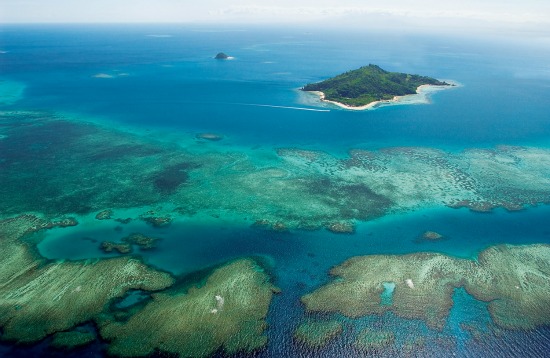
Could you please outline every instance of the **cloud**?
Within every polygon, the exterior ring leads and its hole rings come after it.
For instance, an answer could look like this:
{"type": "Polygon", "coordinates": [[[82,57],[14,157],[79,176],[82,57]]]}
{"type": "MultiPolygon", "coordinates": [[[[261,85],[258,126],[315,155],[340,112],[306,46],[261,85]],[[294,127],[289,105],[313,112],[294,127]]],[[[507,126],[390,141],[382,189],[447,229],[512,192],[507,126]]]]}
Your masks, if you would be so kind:
{"type": "Polygon", "coordinates": [[[282,21],[293,21],[297,19],[306,20],[315,20],[346,17],[351,16],[362,16],[381,15],[423,19],[439,19],[437,18],[476,20],[515,23],[550,23],[550,14],[533,9],[518,11],[514,8],[503,8],[502,6],[491,9],[480,8],[472,9],[461,7],[452,7],[438,6],[430,8],[414,6],[331,6],[277,6],[243,5],[241,6],[232,6],[217,10],[217,14],[227,18],[259,20],[270,19],[275,22],[282,21]]]}
{"type": "Polygon", "coordinates": [[[91,2],[87,0],[2,0],[2,10],[0,14],[0,22],[169,22],[192,23],[259,23],[263,24],[288,23],[295,23],[299,24],[321,22],[328,25],[372,26],[376,24],[389,26],[412,23],[417,26],[432,27],[436,24],[451,23],[458,27],[461,22],[471,27],[473,22],[491,24],[500,27],[526,26],[543,30],[550,29],[550,1],[544,0],[503,1],[499,0],[463,0],[459,1],[441,0],[394,0],[387,2],[368,0],[281,0],[206,0],[197,1],[177,0],[96,0],[91,2]],[[387,22],[388,17],[396,23],[387,22]]]}

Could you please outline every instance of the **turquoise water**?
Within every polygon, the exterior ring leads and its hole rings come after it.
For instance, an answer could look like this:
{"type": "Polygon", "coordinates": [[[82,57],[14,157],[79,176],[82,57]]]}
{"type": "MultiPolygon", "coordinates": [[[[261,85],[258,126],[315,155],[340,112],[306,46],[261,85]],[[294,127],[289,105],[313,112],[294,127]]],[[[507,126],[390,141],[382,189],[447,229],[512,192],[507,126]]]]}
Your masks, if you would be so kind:
{"type": "MultiPolygon", "coordinates": [[[[226,137],[215,149],[247,151],[262,149],[268,152],[287,146],[327,151],[343,157],[351,147],[368,149],[395,146],[434,147],[452,151],[503,144],[548,147],[550,135],[550,73],[547,61],[550,51],[527,41],[507,42],[491,39],[476,39],[376,33],[330,33],[306,29],[214,28],[167,26],[22,26],[1,26],[0,32],[0,86],[10,86],[10,101],[5,101],[0,110],[34,110],[62,113],[122,129],[180,144],[185,133],[216,132],[226,137]],[[433,95],[431,105],[393,106],[367,112],[346,111],[319,104],[297,90],[300,86],[373,62],[388,70],[422,74],[460,82],[460,87],[433,95]],[[215,61],[211,58],[221,50],[236,58],[230,61],[215,61]]],[[[292,342],[292,333],[304,313],[298,298],[329,281],[328,270],[352,256],[372,254],[402,254],[430,250],[473,260],[482,249],[495,244],[550,243],[550,206],[540,206],[517,212],[474,213],[464,209],[432,208],[393,214],[359,225],[353,235],[337,235],[324,230],[277,232],[251,227],[252,222],[242,218],[197,216],[177,218],[169,227],[154,228],[138,220],[125,225],[111,221],[99,222],[91,216],[78,217],[80,226],[52,230],[40,235],[39,252],[47,258],[72,260],[113,256],[100,251],[99,242],[107,240],[116,241],[136,231],[162,239],[155,250],[138,252],[148,263],[181,276],[242,256],[258,256],[271,263],[275,283],[284,293],[275,297],[268,319],[270,344],[259,356],[307,356],[312,354],[292,342]],[[443,234],[444,240],[429,242],[419,239],[426,230],[443,234]]],[[[434,341],[419,356],[439,356],[453,353],[463,356],[520,356],[522,350],[532,356],[542,356],[550,337],[547,327],[531,332],[506,332],[493,340],[475,343],[460,323],[469,321],[482,326],[489,320],[483,304],[457,289],[448,327],[441,333],[430,333],[424,323],[385,315],[351,322],[347,333],[316,355],[329,357],[362,356],[349,348],[351,334],[364,325],[405,327],[400,335],[428,334],[434,341]],[[456,341],[448,344],[448,337],[456,337],[456,341]]],[[[26,348],[2,347],[12,355],[25,355],[26,348]]]]}
{"type": "MultiPolygon", "coordinates": [[[[98,243],[104,240],[117,240],[135,231],[163,239],[154,251],[139,253],[152,265],[179,274],[185,274],[238,257],[251,256],[269,258],[275,277],[275,283],[284,293],[276,297],[269,317],[270,327],[268,334],[272,343],[265,354],[269,356],[292,356],[303,351],[288,340],[303,314],[303,309],[297,302],[301,296],[328,282],[330,268],[353,256],[372,254],[403,254],[424,251],[442,252],[454,256],[475,259],[478,253],[489,246],[502,243],[517,244],[544,243],[550,244],[550,231],[545,223],[550,215],[550,207],[546,206],[518,212],[496,211],[492,213],[477,213],[462,209],[441,208],[420,210],[409,213],[391,215],[360,225],[355,235],[334,234],[327,231],[281,233],[250,228],[247,221],[222,221],[212,218],[178,220],[166,228],[155,229],[139,221],[121,226],[114,223],[98,223],[81,217],[82,227],[50,230],[38,247],[41,253],[48,258],[69,258],[80,259],[113,256],[100,252],[98,243]],[[427,242],[420,237],[426,230],[434,230],[446,236],[442,241],[427,242]],[[94,228],[87,230],[87,221],[94,228]]],[[[461,290],[454,296],[455,304],[442,337],[457,337],[458,341],[450,347],[433,348],[433,353],[425,352],[420,356],[455,352],[476,356],[485,355],[471,347],[468,333],[459,324],[466,322],[484,327],[490,319],[484,303],[478,302],[461,290]]],[[[352,326],[409,327],[402,339],[431,334],[423,322],[400,319],[388,314],[378,318],[361,319],[348,324],[352,326]]],[[[323,355],[341,356],[344,351],[349,357],[355,354],[348,351],[353,338],[345,336],[323,350],[323,355]]],[[[541,337],[548,337],[546,332],[541,337]]]]}
{"type": "Polygon", "coordinates": [[[465,147],[544,142],[550,132],[547,116],[550,75],[546,64],[547,50],[528,43],[503,43],[498,41],[397,35],[374,33],[339,34],[303,29],[213,29],[220,32],[202,32],[195,28],[175,27],[5,27],[0,35],[4,52],[0,57],[3,77],[26,83],[25,97],[17,104],[24,107],[88,114],[121,125],[220,132],[244,145],[280,146],[297,145],[340,152],[358,146],[365,148],[405,145],[431,146],[460,149],[465,147]],[[317,81],[367,63],[375,63],[388,70],[427,74],[439,78],[459,81],[464,87],[435,94],[433,106],[398,106],[366,113],[351,112],[332,109],[329,113],[246,105],[253,104],[312,108],[301,103],[296,89],[307,83],[317,81]],[[235,57],[233,61],[212,61],[212,56],[222,50],[235,57]],[[159,33],[173,37],[151,37],[146,35],[159,33]],[[98,74],[107,74],[114,78],[94,78],[98,74]]]}
{"type": "MultiPolygon", "coordinates": [[[[333,266],[352,256],[374,254],[402,254],[424,251],[439,252],[458,257],[476,259],[478,253],[489,246],[502,243],[517,244],[550,243],[550,229],[544,224],[550,215],[550,205],[517,212],[508,212],[500,208],[490,213],[478,213],[463,209],[440,208],[419,210],[409,213],[395,214],[361,224],[354,235],[335,234],[325,230],[317,231],[276,232],[252,227],[248,221],[236,219],[232,221],[206,217],[177,219],[169,227],[155,228],[141,221],[135,221],[125,225],[115,222],[98,222],[91,216],[78,218],[80,224],[76,227],[49,230],[45,235],[46,239],[37,244],[41,254],[49,259],[86,259],[113,256],[100,252],[99,243],[103,241],[116,241],[136,231],[149,236],[161,238],[155,251],[140,253],[153,265],[178,274],[187,273],[238,257],[253,255],[267,255],[274,258],[283,271],[290,266],[299,267],[306,261],[314,261],[316,283],[327,279],[326,272],[333,266]],[[421,239],[425,231],[436,231],[444,236],[442,240],[429,241],[421,239]]],[[[309,281],[308,286],[316,286],[309,281]]]]}

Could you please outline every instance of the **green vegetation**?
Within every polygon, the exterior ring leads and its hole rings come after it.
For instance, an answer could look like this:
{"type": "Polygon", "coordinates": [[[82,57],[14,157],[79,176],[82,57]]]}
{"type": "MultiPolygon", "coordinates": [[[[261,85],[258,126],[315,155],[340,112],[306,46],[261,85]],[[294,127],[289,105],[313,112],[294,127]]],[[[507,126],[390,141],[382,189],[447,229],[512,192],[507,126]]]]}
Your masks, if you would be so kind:
{"type": "Polygon", "coordinates": [[[350,71],[318,83],[308,84],[301,89],[305,91],[319,91],[325,93],[325,99],[341,103],[350,106],[361,106],[366,105],[372,102],[383,100],[390,100],[397,96],[402,96],[410,94],[415,94],[418,87],[422,85],[427,85],[450,86],[449,83],[439,81],[430,77],[393,72],[389,72],[382,69],[376,65],[370,64],[356,70],[350,71]]]}

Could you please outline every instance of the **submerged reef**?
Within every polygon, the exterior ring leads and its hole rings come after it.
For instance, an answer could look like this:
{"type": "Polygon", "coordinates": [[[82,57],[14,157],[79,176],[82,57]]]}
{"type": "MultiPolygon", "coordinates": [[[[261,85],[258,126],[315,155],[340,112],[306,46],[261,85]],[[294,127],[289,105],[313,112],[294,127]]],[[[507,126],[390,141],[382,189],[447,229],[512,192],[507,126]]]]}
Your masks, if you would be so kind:
{"type": "Polygon", "coordinates": [[[76,331],[65,332],[61,332],[54,334],[51,344],[54,347],[62,349],[70,349],[86,345],[96,340],[96,337],[94,333],[89,331],[84,331],[74,330],[76,331]]]}
{"type": "Polygon", "coordinates": [[[422,239],[428,241],[437,241],[443,239],[444,237],[443,235],[437,232],[433,231],[425,231],[421,236],[422,239]]]}
{"type": "Polygon", "coordinates": [[[127,254],[132,252],[132,248],[131,244],[127,243],[118,243],[107,241],[105,241],[101,243],[100,247],[102,251],[106,253],[110,253],[114,251],[116,251],[121,254],[127,254]]]}
{"type": "Polygon", "coordinates": [[[355,318],[373,314],[381,314],[389,310],[402,317],[424,319],[430,327],[441,329],[445,325],[447,316],[452,304],[452,294],[454,287],[459,286],[462,278],[461,274],[465,268],[461,265],[468,265],[467,261],[456,260],[440,254],[423,253],[402,256],[380,255],[352,258],[341,265],[331,270],[331,275],[338,276],[338,280],[320,288],[313,293],[302,297],[302,301],[309,311],[339,312],[349,317],[355,318]],[[384,282],[395,283],[391,305],[382,305],[381,296],[384,291],[384,282]]]}
{"type": "Polygon", "coordinates": [[[113,211],[109,209],[105,209],[107,210],[100,211],[100,212],[96,214],[95,219],[100,220],[106,220],[111,219],[112,215],[113,215],[113,211]]]}
{"type": "Polygon", "coordinates": [[[550,245],[539,245],[515,246],[503,245],[492,247],[479,254],[477,266],[482,269],[472,270],[465,273],[465,290],[477,299],[488,302],[488,308],[492,319],[498,326],[508,329],[532,329],[538,326],[550,324],[550,298],[549,294],[550,290],[550,245]]]}
{"type": "Polygon", "coordinates": [[[195,152],[170,143],[155,142],[154,138],[143,137],[39,112],[0,112],[0,122],[6,137],[0,141],[0,169],[5,175],[0,176],[1,212],[5,215],[18,215],[24,212],[39,212],[52,218],[73,214],[97,213],[100,219],[110,217],[110,210],[117,211],[122,208],[153,207],[168,203],[177,209],[161,214],[147,214],[140,218],[155,226],[162,226],[181,215],[190,216],[199,213],[220,217],[227,213],[270,223],[265,226],[275,230],[314,229],[326,228],[338,232],[351,232],[349,224],[374,219],[387,213],[435,206],[464,207],[479,211],[488,211],[498,207],[514,210],[540,203],[550,203],[550,149],[500,146],[492,149],[470,149],[456,153],[421,147],[393,147],[370,151],[352,148],[347,157],[336,157],[325,152],[298,148],[280,148],[271,152],[202,150],[195,152]]]}
{"type": "Polygon", "coordinates": [[[128,290],[137,289],[154,291],[163,289],[173,284],[173,278],[167,274],[148,267],[134,258],[119,258],[102,260],[94,262],[48,262],[33,252],[32,248],[20,241],[21,237],[39,223],[41,219],[29,215],[0,221],[0,250],[8,261],[4,262],[0,270],[0,324],[3,333],[0,339],[22,342],[34,342],[42,339],[49,334],[67,330],[77,325],[91,320],[104,311],[109,302],[116,297],[122,297],[128,290]]]}
{"type": "Polygon", "coordinates": [[[309,348],[321,348],[328,344],[333,339],[341,334],[343,330],[342,324],[338,321],[334,320],[327,321],[313,320],[309,320],[300,324],[295,331],[294,336],[295,340],[300,343],[305,345],[309,348]]]}
{"type": "Polygon", "coordinates": [[[133,233],[128,236],[123,238],[122,241],[130,245],[137,245],[142,250],[147,250],[155,248],[156,244],[156,242],[160,239],[148,236],[138,233],[133,233]]]}
{"type": "Polygon", "coordinates": [[[530,329],[550,323],[550,313],[547,308],[550,303],[550,298],[547,293],[550,292],[550,245],[538,245],[520,246],[502,245],[489,248],[480,253],[477,261],[455,258],[435,253],[422,253],[403,255],[378,255],[355,257],[332,269],[330,273],[336,279],[301,298],[307,310],[328,313],[332,312],[355,318],[391,311],[398,316],[424,320],[429,327],[440,330],[445,326],[448,315],[453,303],[452,296],[455,288],[462,287],[476,299],[489,302],[488,307],[491,318],[498,326],[509,329],[530,329]],[[388,282],[394,284],[390,303],[382,304],[382,295],[388,282]]]}
{"type": "MultiPolygon", "coordinates": [[[[49,261],[38,255],[35,248],[21,240],[25,235],[36,231],[45,221],[30,214],[0,221],[0,251],[5,257],[0,269],[0,340],[24,343],[36,342],[52,335],[51,345],[58,348],[72,348],[90,343],[96,339],[95,333],[77,327],[88,322],[95,323],[102,338],[110,342],[108,349],[110,354],[122,356],[146,356],[158,351],[182,356],[204,357],[222,349],[230,354],[241,351],[250,352],[264,347],[268,342],[263,330],[267,327],[266,318],[273,294],[280,291],[271,284],[269,275],[252,259],[240,259],[216,268],[202,282],[177,282],[169,274],[157,270],[132,257],[122,257],[89,261],[49,261]],[[155,292],[138,303],[127,307],[117,306],[116,302],[131,292],[151,292],[155,292]]],[[[133,244],[149,247],[155,239],[132,233],[127,239],[133,244]]]]}
{"type": "Polygon", "coordinates": [[[332,232],[334,233],[347,234],[351,234],[355,232],[355,228],[353,224],[348,222],[334,222],[336,223],[331,223],[327,225],[327,229],[332,232]]]}
{"type": "Polygon", "coordinates": [[[395,335],[392,331],[378,330],[367,328],[359,333],[354,344],[356,348],[362,351],[369,352],[375,352],[393,344],[395,340],[395,335]]]}
{"type": "Polygon", "coordinates": [[[267,344],[267,337],[262,334],[267,325],[265,320],[274,290],[268,276],[253,260],[241,259],[216,269],[207,279],[204,285],[191,288],[187,291],[152,294],[152,301],[126,321],[108,320],[100,324],[100,331],[103,338],[110,341],[109,354],[124,356],[138,356],[149,355],[158,351],[170,354],[176,354],[183,357],[203,357],[210,356],[221,348],[229,354],[241,351],[250,352],[263,347],[267,344]]]}
{"type": "Polygon", "coordinates": [[[157,228],[167,226],[172,222],[172,218],[170,217],[150,216],[142,216],[141,219],[142,220],[147,223],[157,228]]]}
{"type": "MultiPolygon", "coordinates": [[[[24,83],[8,80],[4,79],[5,78],[0,78],[0,105],[9,105],[14,103],[21,99],[23,95],[25,88],[26,87],[24,83]]],[[[2,52],[0,50],[0,55],[2,52]]]]}
{"type": "Polygon", "coordinates": [[[108,253],[115,251],[121,254],[128,254],[133,252],[133,245],[138,246],[140,250],[150,250],[156,248],[156,242],[161,239],[148,236],[138,233],[133,233],[121,239],[122,242],[116,242],[104,241],[100,244],[100,248],[103,252],[108,253]]]}
{"type": "Polygon", "coordinates": [[[0,123],[7,137],[0,142],[0,169],[5,175],[0,176],[0,195],[3,199],[1,211],[4,215],[16,215],[27,212],[39,212],[50,217],[58,217],[69,213],[84,214],[111,208],[128,208],[157,203],[186,180],[187,174],[193,167],[184,153],[143,138],[94,125],[40,112],[0,112],[0,123]],[[177,181],[164,179],[177,171],[177,181]]]}
{"type": "Polygon", "coordinates": [[[219,134],[213,133],[200,133],[196,135],[197,140],[198,139],[200,139],[212,141],[219,141],[223,139],[223,136],[219,134]]]}

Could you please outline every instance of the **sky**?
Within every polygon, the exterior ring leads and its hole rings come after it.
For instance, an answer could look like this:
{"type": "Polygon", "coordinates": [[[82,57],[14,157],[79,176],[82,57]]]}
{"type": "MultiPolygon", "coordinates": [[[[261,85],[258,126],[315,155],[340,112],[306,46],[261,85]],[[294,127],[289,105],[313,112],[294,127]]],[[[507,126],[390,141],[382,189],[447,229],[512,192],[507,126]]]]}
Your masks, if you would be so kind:
{"type": "Polygon", "coordinates": [[[82,23],[110,22],[114,23],[131,22],[220,23],[237,23],[241,24],[254,23],[270,24],[285,23],[321,23],[331,26],[386,26],[398,24],[431,27],[435,27],[447,24],[457,28],[474,26],[550,31],[550,0],[394,0],[390,1],[372,0],[119,0],[0,0],[0,23],[20,23],[71,22],[82,23]]]}

